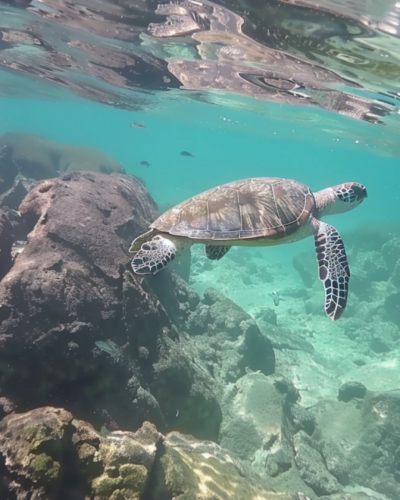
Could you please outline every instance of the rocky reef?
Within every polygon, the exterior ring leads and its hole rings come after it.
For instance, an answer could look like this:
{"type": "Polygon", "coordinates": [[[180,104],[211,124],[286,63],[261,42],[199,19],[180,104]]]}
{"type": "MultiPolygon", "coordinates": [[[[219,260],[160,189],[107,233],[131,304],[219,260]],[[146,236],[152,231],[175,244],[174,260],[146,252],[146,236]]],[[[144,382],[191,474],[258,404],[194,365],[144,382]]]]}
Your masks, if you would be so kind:
{"type": "Polygon", "coordinates": [[[9,132],[0,136],[0,207],[6,206],[13,209],[17,209],[23,198],[37,181],[56,177],[65,173],[77,171],[91,171],[109,174],[113,172],[120,173],[125,173],[123,166],[116,160],[103,152],[89,147],[58,143],[37,135],[17,132],[9,132]]]}
{"type": "MultiPolygon", "coordinates": [[[[221,418],[220,408],[213,393],[211,376],[186,355],[182,345],[187,340],[180,333],[180,324],[189,313],[169,291],[177,286],[169,273],[162,275],[159,281],[134,278],[129,270],[128,247],[133,237],[143,231],[156,215],[156,207],[143,185],[132,177],[116,174],[108,176],[89,173],[74,173],[55,179],[40,182],[29,193],[20,207],[20,216],[25,225],[31,229],[27,236],[27,243],[0,284],[1,309],[0,368],[3,372],[1,394],[12,399],[21,411],[44,405],[64,406],[78,416],[100,425],[109,421],[120,427],[136,428],[147,418],[151,418],[162,431],[175,424],[176,410],[181,409],[180,428],[186,431],[189,421],[199,436],[216,439],[221,418]],[[116,346],[112,353],[97,348],[95,343],[109,340],[116,346]],[[152,282],[158,291],[158,295],[152,290],[152,282]],[[35,373],[35,382],[33,386],[31,373],[35,373]]],[[[193,310],[196,306],[196,296],[186,303],[193,310]]],[[[190,347],[192,358],[197,356],[195,348],[190,347]]]]}
{"type": "Polygon", "coordinates": [[[398,477],[399,393],[387,383],[371,381],[369,377],[385,364],[393,372],[399,332],[390,296],[398,294],[397,271],[400,260],[400,245],[395,237],[386,242],[381,250],[360,248],[355,283],[373,262],[385,271],[385,283],[377,280],[382,274],[372,272],[375,294],[356,284],[350,310],[357,310],[357,323],[350,313],[333,334],[320,309],[318,284],[310,272],[308,257],[301,255],[292,261],[301,278],[294,286],[279,268],[282,302],[241,307],[220,284],[229,276],[247,290],[259,287],[266,297],[266,287],[276,286],[272,268],[246,253],[245,258],[233,249],[219,265],[220,273],[193,248],[189,287],[190,258],[154,276],[144,278],[131,274],[128,249],[131,242],[157,215],[157,207],[141,180],[121,173],[74,172],[34,183],[17,210],[3,207],[0,212],[0,494],[1,500],[317,500],[397,500],[400,494],[398,477]],[[348,349],[350,359],[338,360],[340,347],[348,349]],[[385,326],[381,336],[367,324],[385,326]],[[205,286],[212,272],[215,286],[205,286]],[[194,290],[204,286],[202,296],[194,290]],[[335,334],[335,347],[329,344],[335,334]]]}
{"type": "Polygon", "coordinates": [[[23,414],[13,414],[3,419],[0,425],[0,452],[7,464],[0,464],[0,498],[19,498],[83,500],[90,498],[98,500],[157,500],[168,498],[212,500],[218,498],[261,500],[304,500],[305,496],[295,493],[266,492],[251,483],[239,460],[215,443],[207,441],[203,442],[175,431],[166,437],[159,433],[153,424],[146,422],[135,432],[123,431],[113,431],[104,436],[87,423],[76,419],[66,410],[52,407],[42,407],[23,414]]]}

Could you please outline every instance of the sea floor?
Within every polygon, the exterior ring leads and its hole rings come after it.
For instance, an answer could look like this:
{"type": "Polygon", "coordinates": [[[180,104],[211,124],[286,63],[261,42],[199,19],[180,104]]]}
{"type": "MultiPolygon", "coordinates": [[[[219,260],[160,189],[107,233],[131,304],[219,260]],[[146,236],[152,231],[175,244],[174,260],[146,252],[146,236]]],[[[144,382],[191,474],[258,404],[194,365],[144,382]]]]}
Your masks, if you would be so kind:
{"type": "MultiPolygon", "coordinates": [[[[298,253],[285,248],[264,248],[260,249],[234,248],[219,262],[211,262],[206,259],[203,247],[199,245],[192,248],[192,267],[190,284],[201,296],[209,286],[217,289],[241,307],[257,321],[261,329],[268,330],[268,322],[273,323],[313,346],[313,353],[300,349],[274,349],[277,360],[277,371],[292,380],[301,394],[301,404],[308,408],[324,398],[335,399],[342,383],[354,380],[362,383],[371,391],[388,391],[400,388],[398,376],[400,365],[399,350],[384,343],[385,335],[390,333],[392,342],[397,336],[397,327],[385,318],[382,299],[385,295],[386,283],[375,281],[375,296],[369,297],[370,301],[360,300],[360,296],[352,292],[351,284],[347,310],[337,322],[333,322],[323,313],[324,289],[317,277],[317,263],[314,268],[315,280],[311,288],[307,288],[292,263],[292,258],[298,253]],[[280,298],[279,305],[274,304],[272,292],[278,293],[280,298]]],[[[314,257],[313,241],[308,244],[311,262],[314,257]]],[[[362,274],[362,270],[353,265],[352,273],[357,280],[357,271],[362,274]]],[[[308,246],[302,242],[299,249],[306,251],[308,246]]]]}

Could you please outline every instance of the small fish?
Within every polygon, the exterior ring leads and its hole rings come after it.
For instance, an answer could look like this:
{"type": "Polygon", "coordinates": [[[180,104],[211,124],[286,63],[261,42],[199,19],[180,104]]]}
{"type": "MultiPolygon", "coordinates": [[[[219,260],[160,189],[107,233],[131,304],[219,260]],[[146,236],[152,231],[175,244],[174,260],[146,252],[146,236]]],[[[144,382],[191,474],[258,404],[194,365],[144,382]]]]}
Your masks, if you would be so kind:
{"type": "Polygon", "coordinates": [[[147,161],[143,161],[139,163],[141,164],[140,165],[146,166],[147,168],[152,165],[147,161]]]}
{"type": "Polygon", "coordinates": [[[101,428],[100,432],[103,437],[107,437],[110,433],[110,432],[106,427],[104,424],[101,428]]]}
{"type": "Polygon", "coordinates": [[[179,413],[179,409],[178,408],[175,416],[177,418],[178,417],[180,412],[179,413]]]}
{"type": "Polygon", "coordinates": [[[96,341],[95,344],[98,348],[112,355],[119,355],[121,351],[120,350],[120,349],[115,343],[108,339],[107,341],[96,341]]]}
{"type": "Polygon", "coordinates": [[[145,129],[147,127],[137,122],[134,122],[130,124],[130,127],[135,128],[141,128],[145,129]]]}
{"type": "Polygon", "coordinates": [[[271,293],[275,306],[278,306],[281,300],[285,300],[280,297],[279,292],[275,291],[272,291],[271,293]]]}
{"type": "Polygon", "coordinates": [[[189,152],[187,151],[182,151],[180,154],[181,156],[192,157],[194,158],[195,156],[189,152]]]}

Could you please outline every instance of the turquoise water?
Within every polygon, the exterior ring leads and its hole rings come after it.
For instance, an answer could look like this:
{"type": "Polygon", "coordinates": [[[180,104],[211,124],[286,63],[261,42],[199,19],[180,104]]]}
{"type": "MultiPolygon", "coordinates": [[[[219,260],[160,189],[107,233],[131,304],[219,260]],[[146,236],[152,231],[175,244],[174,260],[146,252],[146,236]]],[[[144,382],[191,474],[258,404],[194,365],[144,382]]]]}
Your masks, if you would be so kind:
{"type": "Polygon", "coordinates": [[[94,6],[32,2],[2,5],[0,0],[0,189],[0,500],[398,500],[400,496],[400,221],[398,70],[398,4],[383,2],[379,11],[367,3],[323,2],[331,17],[306,0],[301,8],[285,2],[292,19],[267,22],[278,6],[228,6],[246,18],[247,37],[256,31],[258,44],[244,36],[232,11],[206,2],[175,2],[167,8],[204,9],[203,13],[168,22],[164,28],[183,29],[182,35],[149,33],[146,27],[161,20],[153,5],[100,2],[94,6]],[[278,177],[299,180],[314,192],[351,180],[365,185],[369,196],[356,210],[325,219],[342,235],[351,272],[347,307],[338,321],[332,322],[324,313],[324,288],[319,279],[313,236],[292,244],[267,248],[235,247],[218,261],[207,260],[202,244],[186,248],[159,274],[143,277],[133,273],[129,246],[162,212],[203,191],[236,180],[256,177],[278,177]],[[89,172],[43,174],[50,159],[72,161],[65,146],[90,147],[111,157],[122,165],[121,173],[102,173],[98,156],[89,172]],[[379,125],[349,115],[356,95],[392,106],[379,125]],[[2,141],[7,133],[19,133],[19,154],[2,141]],[[292,98],[300,91],[315,97],[319,107],[292,98]],[[237,76],[259,76],[261,86],[249,87],[237,76]],[[51,154],[42,151],[45,140],[53,141],[51,154]],[[297,73],[288,54],[299,58],[297,73]],[[215,61],[221,65],[217,76],[210,69],[215,61]],[[291,21],[300,10],[299,27],[291,21]],[[180,66],[197,63],[179,74],[180,66]],[[272,48],[283,58],[274,61],[272,48]]]}
{"type": "Polygon", "coordinates": [[[308,185],[315,191],[344,181],[353,180],[365,184],[374,202],[367,202],[358,210],[341,221],[342,226],[365,223],[371,220],[397,222],[398,193],[400,182],[397,172],[398,156],[391,156],[392,150],[381,146],[387,135],[384,129],[368,125],[360,126],[358,133],[352,130],[353,120],[340,117],[335,119],[337,133],[323,132],[324,115],[318,116],[318,123],[296,122],[305,118],[304,110],[291,110],[293,121],[279,120],[279,108],[273,111],[278,118],[208,105],[196,103],[167,102],[157,110],[145,113],[121,111],[82,101],[61,103],[31,100],[25,101],[3,100],[1,104],[2,114],[0,133],[11,131],[34,133],[62,143],[90,146],[102,150],[120,161],[128,173],[142,177],[156,202],[175,204],[201,191],[232,180],[249,177],[268,176],[294,178],[308,185]],[[131,121],[145,124],[146,129],[130,128],[131,121]],[[182,150],[191,151],[195,158],[180,157],[182,150]],[[150,169],[139,164],[142,160],[150,161],[150,169]],[[368,132],[367,139],[364,135],[364,126],[368,132]]]}

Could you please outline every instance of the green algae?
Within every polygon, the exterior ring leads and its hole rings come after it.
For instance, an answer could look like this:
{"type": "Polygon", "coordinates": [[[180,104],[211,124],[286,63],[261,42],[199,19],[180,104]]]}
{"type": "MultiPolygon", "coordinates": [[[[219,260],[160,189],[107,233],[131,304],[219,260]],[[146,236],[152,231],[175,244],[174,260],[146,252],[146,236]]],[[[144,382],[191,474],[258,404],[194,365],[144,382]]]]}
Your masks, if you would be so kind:
{"type": "Polygon", "coordinates": [[[92,487],[97,496],[101,499],[108,500],[135,500],[140,498],[140,493],[142,492],[147,479],[148,472],[145,466],[136,464],[122,464],[119,468],[113,467],[105,470],[102,476],[95,478],[92,482],[92,487]]]}
{"type": "Polygon", "coordinates": [[[42,453],[33,457],[30,462],[30,467],[34,472],[36,477],[47,481],[57,479],[60,471],[60,463],[53,461],[46,453],[42,453]]]}

